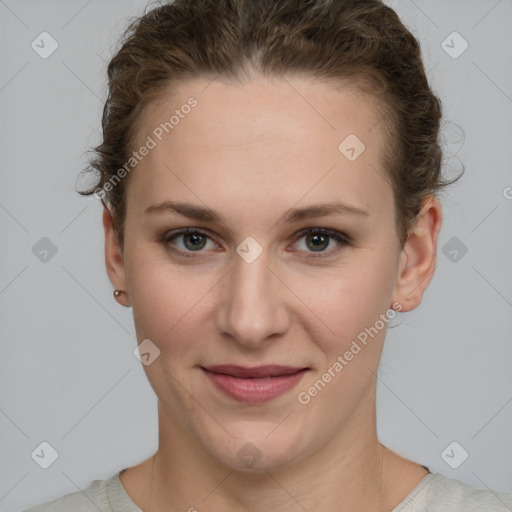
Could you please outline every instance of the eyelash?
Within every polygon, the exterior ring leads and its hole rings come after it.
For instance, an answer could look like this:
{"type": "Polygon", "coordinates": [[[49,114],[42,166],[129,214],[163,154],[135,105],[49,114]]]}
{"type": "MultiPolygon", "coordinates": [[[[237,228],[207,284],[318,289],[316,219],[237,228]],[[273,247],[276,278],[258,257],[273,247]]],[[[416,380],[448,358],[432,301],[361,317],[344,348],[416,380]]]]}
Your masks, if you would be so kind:
{"type": "MultiPolygon", "coordinates": [[[[339,245],[334,248],[327,251],[321,251],[317,253],[311,252],[307,257],[312,259],[329,257],[336,254],[346,246],[351,246],[351,241],[350,237],[343,233],[335,230],[324,228],[304,228],[296,234],[297,240],[310,234],[319,234],[327,236],[337,241],[339,245]]],[[[203,257],[197,254],[205,251],[185,251],[176,248],[170,243],[172,239],[181,235],[192,234],[198,234],[207,237],[211,240],[214,241],[207,231],[197,228],[185,228],[180,230],[174,231],[163,236],[160,241],[167,249],[174,253],[187,258],[194,258],[203,257]]]]}

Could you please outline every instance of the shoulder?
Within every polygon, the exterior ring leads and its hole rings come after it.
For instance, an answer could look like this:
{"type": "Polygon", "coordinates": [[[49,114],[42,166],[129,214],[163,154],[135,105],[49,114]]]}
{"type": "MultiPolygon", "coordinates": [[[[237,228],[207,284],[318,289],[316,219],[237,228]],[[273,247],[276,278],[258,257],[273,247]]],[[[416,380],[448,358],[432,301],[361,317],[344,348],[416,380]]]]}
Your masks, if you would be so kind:
{"type": "Polygon", "coordinates": [[[460,481],[447,478],[437,472],[426,476],[401,505],[395,508],[393,512],[423,512],[435,510],[437,512],[512,512],[512,494],[490,490],[482,490],[474,488],[460,481]]]}
{"type": "Polygon", "coordinates": [[[452,507],[457,506],[461,511],[463,510],[467,512],[484,510],[487,512],[512,511],[512,494],[490,490],[482,490],[474,488],[460,481],[447,478],[440,474],[434,474],[432,487],[430,493],[433,504],[438,504],[444,506],[448,510],[456,510],[452,507]]]}
{"type": "Polygon", "coordinates": [[[107,485],[118,475],[114,475],[113,477],[107,480],[94,480],[82,491],[73,492],[62,496],[56,499],[38,505],[25,510],[25,512],[112,512],[112,508],[107,491],[107,485]]]}

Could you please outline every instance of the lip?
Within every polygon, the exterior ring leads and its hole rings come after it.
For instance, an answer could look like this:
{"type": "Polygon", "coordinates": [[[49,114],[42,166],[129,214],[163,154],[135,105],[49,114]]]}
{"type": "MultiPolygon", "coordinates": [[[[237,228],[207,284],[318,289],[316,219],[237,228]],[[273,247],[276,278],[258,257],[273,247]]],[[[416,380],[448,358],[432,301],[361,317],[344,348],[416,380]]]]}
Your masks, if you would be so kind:
{"type": "Polygon", "coordinates": [[[234,365],[218,365],[207,367],[201,367],[206,376],[211,380],[218,389],[228,396],[240,402],[256,404],[266,402],[283,394],[297,385],[308,368],[276,365],[266,365],[252,368],[234,365]]]}

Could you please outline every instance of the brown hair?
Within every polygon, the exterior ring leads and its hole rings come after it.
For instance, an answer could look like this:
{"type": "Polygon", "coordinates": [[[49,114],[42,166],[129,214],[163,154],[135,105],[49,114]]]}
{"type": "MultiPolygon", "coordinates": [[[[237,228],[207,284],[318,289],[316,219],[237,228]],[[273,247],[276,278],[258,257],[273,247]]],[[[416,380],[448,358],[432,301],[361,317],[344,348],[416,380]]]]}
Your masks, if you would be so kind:
{"type": "MultiPolygon", "coordinates": [[[[104,187],[131,156],[138,124],[147,105],[182,80],[209,77],[241,82],[250,77],[250,69],[271,77],[293,72],[319,79],[352,84],[376,98],[383,114],[380,120],[388,139],[387,151],[383,151],[383,167],[394,192],[397,230],[402,247],[421,208],[422,200],[450,182],[441,179],[442,152],[438,139],[442,113],[440,101],[430,89],[423,65],[419,43],[402,23],[394,11],[379,0],[174,0],[158,6],[131,22],[124,35],[120,48],[108,65],[108,95],[102,117],[103,142],[94,149],[95,155],[85,172],[93,171],[98,178],[95,186],[79,194],[91,195],[104,187]]],[[[104,206],[109,205],[114,217],[114,229],[122,247],[126,205],[126,178],[100,196],[104,206]]]]}

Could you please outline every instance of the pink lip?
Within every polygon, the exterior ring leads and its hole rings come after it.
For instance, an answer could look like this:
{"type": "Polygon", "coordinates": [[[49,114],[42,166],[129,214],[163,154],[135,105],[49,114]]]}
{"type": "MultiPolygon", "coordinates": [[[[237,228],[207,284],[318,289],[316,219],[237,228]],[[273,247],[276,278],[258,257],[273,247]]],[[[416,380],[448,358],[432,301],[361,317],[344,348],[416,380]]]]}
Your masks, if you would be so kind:
{"type": "Polygon", "coordinates": [[[206,368],[202,367],[206,375],[211,379],[218,389],[237,401],[248,403],[260,403],[268,401],[284,393],[297,385],[308,368],[271,365],[249,368],[233,365],[219,365],[206,368]]]}

